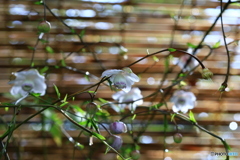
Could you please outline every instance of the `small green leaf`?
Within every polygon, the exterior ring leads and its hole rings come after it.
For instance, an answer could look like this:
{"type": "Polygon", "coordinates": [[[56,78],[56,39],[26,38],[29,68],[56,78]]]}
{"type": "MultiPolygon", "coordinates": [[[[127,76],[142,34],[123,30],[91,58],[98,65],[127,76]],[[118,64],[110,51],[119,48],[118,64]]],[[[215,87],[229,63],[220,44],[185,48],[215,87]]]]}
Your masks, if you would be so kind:
{"type": "Polygon", "coordinates": [[[57,146],[61,146],[62,144],[62,136],[60,126],[59,126],[55,124],[56,125],[52,125],[50,129],[50,132],[54,140],[57,145],[57,146]]]}
{"type": "Polygon", "coordinates": [[[35,50],[35,48],[31,46],[29,46],[27,47],[31,50],[35,50]]]}
{"type": "Polygon", "coordinates": [[[99,101],[103,103],[108,103],[108,101],[102,98],[98,98],[99,101]]]}
{"type": "Polygon", "coordinates": [[[64,102],[59,106],[62,107],[69,103],[70,102],[64,102]]]}
{"type": "Polygon", "coordinates": [[[219,41],[215,43],[212,48],[215,49],[219,47],[221,42],[219,41]]]}
{"type": "Polygon", "coordinates": [[[60,68],[58,65],[53,66],[57,69],[60,68]]]}
{"type": "Polygon", "coordinates": [[[155,62],[159,62],[159,59],[155,56],[153,56],[153,59],[155,62]]]}
{"type": "Polygon", "coordinates": [[[173,48],[169,48],[167,49],[171,52],[175,52],[177,50],[173,48]]]}
{"type": "Polygon", "coordinates": [[[50,67],[46,66],[40,70],[40,72],[41,74],[46,72],[49,68],[50,67]]]}
{"type": "Polygon", "coordinates": [[[41,1],[37,1],[39,2],[34,2],[34,4],[38,5],[42,5],[44,3],[41,1]]]}
{"type": "Polygon", "coordinates": [[[73,29],[71,29],[71,33],[75,33],[77,32],[73,29]]]}
{"type": "Polygon", "coordinates": [[[48,53],[53,54],[54,52],[55,51],[51,48],[53,47],[47,46],[45,47],[47,48],[45,48],[48,53]]]}
{"type": "Polygon", "coordinates": [[[66,102],[68,95],[66,94],[63,100],[63,102],[66,102]]]}
{"type": "Polygon", "coordinates": [[[197,48],[197,46],[192,44],[193,43],[187,43],[187,46],[191,48],[197,48]]]}
{"type": "Polygon", "coordinates": [[[88,91],[88,93],[95,93],[95,91],[88,91]]]}
{"type": "Polygon", "coordinates": [[[61,61],[61,64],[64,68],[66,65],[65,60],[63,58],[61,61]]]}
{"type": "Polygon", "coordinates": [[[132,118],[133,121],[136,117],[136,114],[134,114],[132,118]]]}
{"type": "Polygon", "coordinates": [[[88,81],[90,81],[89,75],[86,75],[85,73],[84,78],[88,81]]]}
{"type": "Polygon", "coordinates": [[[95,132],[92,132],[92,135],[101,140],[105,140],[105,137],[95,132]]]}
{"type": "Polygon", "coordinates": [[[54,84],[53,83],[56,93],[57,93],[57,96],[60,100],[60,93],[56,85],[54,84]]]}
{"type": "Polygon", "coordinates": [[[158,109],[165,103],[158,103],[160,104],[156,104],[148,108],[151,110],[158,109]]]}
{"type": "Polygon", "coordinates": [[[31,67],[34,67],[34,62],[32,62],[31,65],[31,67]]]}
{"type": "Polygon", "coordinates": [[[85,33],[85,29],[83,29],[79,35],[81,38],[83,37],[85,33]]]}
{"type": "Polygon", "coordinates": [[[197,123],[197,122],[192,111],[190,110],[189,114],[189,118],[192,122],[197,123]]]}
{"type": "Polygon", "coordinates": [[[38,97],[42,94],[40,93],[31,93],[31,95],[33,95],[34,97],[38,97]]]}
{"type": "Polygon", "coordinates": [[[179,77],[185,77],[186,75],[187,74],[181,73],[180,73],[179,77]]]}
{"type": "Polygon", "coordinates": [[[176,114],[174,113],[175,114],[171,114],[171,123],[173,121],[176,114]]]}

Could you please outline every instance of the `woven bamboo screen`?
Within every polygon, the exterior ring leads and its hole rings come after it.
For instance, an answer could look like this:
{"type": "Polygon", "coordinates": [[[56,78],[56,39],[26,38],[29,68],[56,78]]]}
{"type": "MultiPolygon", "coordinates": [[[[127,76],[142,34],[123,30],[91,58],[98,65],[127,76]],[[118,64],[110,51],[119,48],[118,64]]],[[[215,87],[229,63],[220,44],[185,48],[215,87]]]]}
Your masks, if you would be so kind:
{"type": "MultiPolygon", "coordinates": [[[[186,44],[198,46],[201,41],[205,44],[210,46],[219,45],[203,63],[208,68],[212,71],[214,75],[211,80],[202,79],[199,66],[195,71],[182,81],[183,88],[193,92],[197,98],[197,106],[192,109],[198,124],[226,140],[231,147],[233,152],[238,152],[240,139],[239,129],[240,113],[239,85],[240,53],[238,42],[239,38],[239,19],[240,13],[239,6],[231,3],[224,12],[223,17],[224,28],[230,56],[230,69],[227,92],[221,94],[218,90],[225,78],[228,64],[226,51],[224,45],[220,19],[213,25],[220,12],[220,2],[216,0],[113,0],[106,1],[102,0],[45,0],[46,6],[36,4],[37,1],[27,0],[12,1],[8,0],[2,0],[0,6],[0,82],[1,102],[12,102],[16,100],[8,93],[11,87],[8,83],[12,72],[16,72],[23,69],[28,69],[31,65],[40,70],[48,66],[46,74],[47,92],[45,99],[57,99],[53,83],[57,86],[63,98],[98,82],[103,71],[107,69],[120,69],[127,66],[141,58],[149,54],[168,48],[172,48],[186,51],[190,47],[186,44]],[[44,41],[38,41],[39,35],[36,27],[44,18],[51,23],[51,31],[43,36],[44,41]],[[206,32],[210,33],[205,36],[206,32]]],[[[78,137],[80,130],[72,125],[69,121],[65,120],[64,124],[66,133],[62,133],[62,144],[58,146],[49,132],[43,130],[43,117],[39,115],[31,119],[15,130],[7,148],[8,153],[11,159],[28,160],[54,159],[61,160],[80,159],[100,159],[104,160],[116,159],[116,154],[111,151],[104,155],[106,146],[95,138],[92,146],[88,146],[89,140],[85,134],[78,137]],[[84,149],[74,149],[74,144],[68,141],[68,134],[84,146],[84,149]]],[[[175,118],[184,140],[179,144],[174,143],[172,137],[176,131],[174,123],[170,121],[170,116],[165,117],[169,120],[167,130],[164,129],[164,116],[156,113],[145,133],[141,135],[138,144],[140,146],[141,160],[173,159],[180,160],[221,159],[226,157],[214,157],[210,155],[211,151],[218,152],[225,152],[223,145],[220,140],[196,128],[191,123],[175,118]]],[[[142,79],[133,85],[140,88],[144,97],[144,103],[136,109],[135,113],[147,111],[146,106],[150,107],[161,102],[163,96],[159,93],[155,98],[147,97],[161,88],[171,86],[181,69],[171,62],[182,54],[172,54],[174,58],[166,62],[166,57],[170,52],[162,52],[154,57],[149,57],[129,67],[142,79]],[[167,66],[169,72],[165,75],[167,66]]],[[[114,101],[111,96],[114,92],[105,84],[99,86],[96,96],[96,103],[100,104],[97,98],[102,98],[108,101],[114,101]]],[[[13,114],[13,109],[1,107],[0,111],[1,119],[1,135],[7,130],[4,122],[10,122],[13,114]]],[[[42,107],[37,105],[35,108],[23,107],[17,116],[17,123],[20,123],[35,113],[42,107]]],[[[136,115],[133,127],[134,134],[141,130],[141,125],[145,124],[147,119],[151,119],[151,115],[136,115]]],[[[71,103],[77,105],[84,110],[83,102],[90,100],[89,94],[79,94],[71,103]]],[[[203,46],[196,56],[201,60],[205,59],[210,51],[209,47],[203,46]]],[[[109,107],[105,107],[111,120],[119,120],[122,116],[109,107]]],[[[176,85],[165,91],[169,92],[164,99],[171,110],[172,104],[168,101],[174,90],[178,89],[180,85],[176,85]]],[[[134,143],[128,132],[122,135],[125,147],[134,143]]],[[[33,99],[29,99],[20,103],[23,105],[34,105],[33,99]]],[[[231,159],[240,159],[239,155],[231,157],[231,159]]],[[[65,119],[60,113],[56,112],[61,119],[65,119]]],[[[108,134],[101,129],[103,136],[108,134]]],[[[94,91],[96,87],[88,90],[94,91]]],[[[224,0],[223,7],[227,4],[224,0]]]]}

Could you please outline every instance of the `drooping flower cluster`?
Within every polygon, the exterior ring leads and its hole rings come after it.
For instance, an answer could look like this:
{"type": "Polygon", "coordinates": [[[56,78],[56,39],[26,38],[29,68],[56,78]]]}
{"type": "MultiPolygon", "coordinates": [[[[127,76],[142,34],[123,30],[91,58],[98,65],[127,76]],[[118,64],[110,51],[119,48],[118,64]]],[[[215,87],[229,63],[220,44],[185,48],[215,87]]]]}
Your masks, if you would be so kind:
{"type": "Polygon", "coordinates": [[[39,74],[39,72],[35,69],[31,69],[27,71],[25,71],[17,72],[13,74],[16,78],[15,79],[10,81],[9,84],[13,84],[14,85],[11,89],[10,92],[13,96],[17,96],[19,95],[24,96],[28,94],[29,93],[40,93],[41,96],[45,95],[45,92],[47,87],[45,83],[45,77],[39,74]]]}
{"type": "Polygon", "coordinates": [[[121,70],[116,69],[108,70],[107,70],[103,72],[101,77],[110,77],[110,80],[115,87],[119,89],[121,89],[126,92],[129,92],[131,90],[131,86],[136,82],[139,82],[139,77],[135,74],[134,74],[130,68],[126,67],[121,70]]]}
{"type": "Polygon", "coordinates": [[[126,93],[123,91],[116,92],[116,93],[112,95],[112,97],[115,101],[116,100],[120,103],[122,103],[118,105],[122,108],[121,109],[128,105],[130,103],[132,104],[128,106],[130,107],[128,108],[132,111],[134,111],[136,109],[137,105],[141,105],[143,102],[142,97],[143,99],[143,97],[139,88],[133,88],[127,93],[126,93]]]}
{"type": "Polygon", "coordinates": [[[180,90],[176,90],[178,91],[175,91],[173,95],[170,100],[170,101],[174,103],[173,107],[172,108],[174,112],[176,112],[180,111],[184,113],[186,113],[189,109],[193,109],[194,108],[196,103],[196,99],[195,95],[191,92],[180,90]]]}
{"type": "Polygon", "coordinates": [[[127,131],[127,125],[126,127],[125,123],[118,121],[120,122],[114,122],[110,124],[109,129],[112,134],[111,133],[110,137],[108,137],[107,141],[114,149],[119,150],[121,147],[123,142],[121,137],[120,136],[112,135],[113,134],[117,134],[126,133],[127,131]]]}

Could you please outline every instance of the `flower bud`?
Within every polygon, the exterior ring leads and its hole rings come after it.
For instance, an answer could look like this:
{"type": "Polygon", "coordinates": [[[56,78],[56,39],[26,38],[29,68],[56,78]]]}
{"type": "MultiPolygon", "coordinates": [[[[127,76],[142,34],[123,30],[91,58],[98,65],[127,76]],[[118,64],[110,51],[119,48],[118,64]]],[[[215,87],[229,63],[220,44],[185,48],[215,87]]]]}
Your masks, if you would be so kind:
{"type": "Polygon", "coordinates": [[[116,134],[126,133],[127,132],[127,128],[125,124],[122,122],[114,122],[112,123],[111,123],[109,128],[111,132],[111,133],[116,134]]]}
{"type": "Polygon", "coordinates": [[[133,150],[135,151],[132,151],[130,155],[133,160],[136,160],[140,158],[140,152],[137,150],[133,150]]]}
{"type": "Polygon", "coordinates": [[[123,142],[121,137],[120,136],[112,135],[111,136],[107,138],[107,143],[116,150],[119,150],[121,147],[123,142]]]}
{"type": "Polygon", "coordinates": [[[210,79],[213,75],[213,74],[208,68],[204,68],[202,71],[202,77],[206,79],[210,79]]]}
{"type": "Polygon", "coordinates": [[[97,104],[93,102],[92,102],[88,104],[87,104],[86,108],[86,112],[91,115],[95,114],[98,110],[97,104]]]}
{"type": "Polygon", "coordinates": [[[46,33],[48,33],[49,32],[51,28],[51,24],[47,21],[43,21],[39,23],[38,27],[37,27],[39,32],[46,33]]]}
{"type": "Polygon", "coordinates": [[[173,138],[175,143],[181,143],[182,139],[182,135],[179,133],[175,133],[177,134],[174,134],[173,138]]]}

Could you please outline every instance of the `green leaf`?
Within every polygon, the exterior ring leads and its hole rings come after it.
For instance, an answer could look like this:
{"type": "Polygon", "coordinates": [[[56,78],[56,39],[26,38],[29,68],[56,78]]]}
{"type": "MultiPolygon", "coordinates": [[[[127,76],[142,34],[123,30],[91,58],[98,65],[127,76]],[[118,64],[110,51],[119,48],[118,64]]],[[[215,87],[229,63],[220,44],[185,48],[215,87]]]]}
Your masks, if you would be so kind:
{"type": "Polygon", "coordinates": [[[220,41],[220,40],[214,44],[212,48],[215,49],[219,47],[221,42],[220,41]]]}
{"type": "Polygon", "coordinates": [[[169,48],[167,49],[171,52],[175,52],[177,50],[173,48],[169,48]]]}
{"type": "Polygon", "coordinates": [[[35,50],[35,48],[31,46],[28,46],[28,49],[33,50],[35,50]]]}
{"type": "Polygon", "coordinates": [[[191,48],[197,48],[197,46],[192,44],[193,43],[187,43],[187,46],[191,48]]]}
{"type": "Polygon", "coordinates": [[[101,140],[105,140],[105,137],[95,132],[92,132],[92,135],[101,140]]]}
{"type": "Polygon", "coordinates": [[[159,62],[159,60],[154,54],[153,59],[155,62],[159,62]]]}
{"type": "Polygon", "coordinates": [[[34,97],[38,97],[42,94],[40,93],[31,93],[31,95],[33,95],[34,97]]]}
{"type": "Polygon", "coordinates": [[[53,66],[57,69],[60,68],[58,65],[53,66]]]}
{"type": "Polygon", "coordinates": [[[71,28],[71,33],[76,33],[76,31],[75,30],[71,28]]]}
{"type": "Polygon", "coordinates": [[[62,107],[69,103],[70,102],[64,102],[59,106],[62,107]]]}
{"type": "Polygon", "coordinates": [[[81,38],[83,37],[85,33],[85,29],[83,29],[79,35],[81,38]]]}
{"type": "Polygon", "coordinates": [[[46,72],[49,68],[50,67],[46,66],[40,70],[40,72],[41,74],[46,72]]]}
{"type": "Polygon", "coordinates": [[[56,125],[52,125],[52,127],[51,127],[49,132],[50,132],[54,140],[57,145],[57,146],[61,146],[62,144],[62,137],[61,130],[60,126],[59,126],[55,124],[56,125]]]}
{"type": "Polygon", "coordinates": [[[66,102],[68,95],[69,94],[66,94],[63,100],[63,102],[66,102]]]}
{"type": "Polygon", "coordinates": [[[85,73],[84,78],[88,81],[90,81],[89,75],[86,75],[85,73]]]}
{"type": "Polygon", "coordinates": [[[53,47],[47,46],[45,47],[47,48],[45,48],[48,53],[53,54],[54,52],[55,51],[51,48],[53,47]]]}
{"type": "Polygon", "coordinates": [[[31,65],[31,67],[34,67],[34,62],[32,62],[31,65]]]}
{"type": "Polygon", "coordinates": [[[176,114],[174,113],[175,114],[171,114],[171,123],[173,121],[176,114]]]}
{"type": "Polygon", "coordinates": [[[97,124],[91,119],[90,118],[90,122],[93,127],[96,131],[99,131],[97,124]]]}
{"type": "Polygon", "coordinates": [[[54,84],[53,84],[56,92],[57,94],[58,99],[60,99],[61,94],[60,93],[56,85],[54,84]]]}
{"type": "Polygon", "coordinates": [[[98,98],[99,101],[103,103],[108,103],[108,101],[102,98],[98,98]]]}
{"type": "Polygon", "coordinates": [[[192,111],[190,110],[189,114],[189,118],[192,122],[197,123],[197,122],[192,111]]]}
{"type": "Polygon", "coordinates": [[[133,121],[136,117],[136,114],[134,114],[132,118],[133,121]]]}
{"type": "Polygon", "coordinates": [[[86,91],[89,93],[95,93],[95,91],[86,91]]]}
{"type": "Polygon", "coordinates": [[[158,103],[160,104],[156,104],[148,108],[151,110],[158,109],[165,103],[158,103]]]}
{"type": "Polygon", "coordinates": [[[34,4],[38,5],[42,5],[44,3],[41,1],[37,1],[39,2],[34,2],[34,4]]]}

